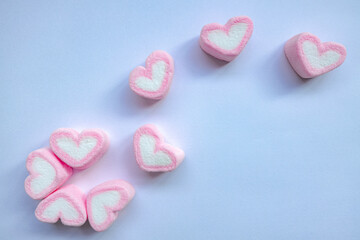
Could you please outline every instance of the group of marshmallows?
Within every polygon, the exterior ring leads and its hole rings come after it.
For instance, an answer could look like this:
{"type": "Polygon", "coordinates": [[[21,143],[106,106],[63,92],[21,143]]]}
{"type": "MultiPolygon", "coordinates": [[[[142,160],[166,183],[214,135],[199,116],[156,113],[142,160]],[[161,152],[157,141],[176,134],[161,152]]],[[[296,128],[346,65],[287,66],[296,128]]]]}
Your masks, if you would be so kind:
{"type": "MultiPolygon", "coordinates": [[[[106,133],[98,129],[86,130],[80,133],[72,129],[58,129],[50,136],[50,149],[45,148],[34,151],[28,156],[26,165],[30,174],[25,181],[25,189],[29,196],[35,199],[42,199],[34,213],[40,221],[54,223],[61,219],[63,224],[71,226],[81,226],[88,219],[91,226],[97,231],[102,231],[108,228],[117,217],[119,211],[125,207],[135,194],[134,188],[124,180],[114,180],[103,183],[93,188],[86,196],[75,185],[70,185],[60,188],[72,174],[72,169],[85,169],[101,158],[108,148],[109,142],[106,133]]],[[[309,33],[301,33],[291,38],[285,45],[285,53],[292,67],[302,78],[311,78],[328,72],[342,64],[346,56],[346,50],[341,44],[330,42],[323,43],[315,36],[309,33]]],[[[203,26],[200,36],[200,46],[205,52],[214,57],[226,61],[232,61],[242,50],[252,35],[253,29],[253,23],[249,17],[241,16],[232,18],[224,25],[214,23],[203,26]]],[[[154,125],[147,124],[139,128],[134,135],[134,150],[137,163],[144,171],[157,172],[172,171],[183,161],[185,154],[181,149],[165,143],[162,136],[154,125]]],[[[174,62],[171,56],[163,51],[155,51],[146,59],[146,67],[138,66],[130,74],[129,80],[130,88],[139,95],[148,99],[159,100],[165,97],[169,90],[174,72],[174,62]]]]}
{"type": "MultiPolygon", "coordinates": [[[[82,226],[88,220],[93,229],[97,231],[105,231],[116,219],[119,211],[123,209],[134,196],[135,191],[132,185],[123,180],[113,180],[105,182],[95,187],[86,195],[77,187],[71,184],[61,188],[73,173],[73,169],[83,170],[91,166],[103,156],[109,147],[109,141],[106,133],[99,129],[93,129],[85,130],[80,133],[72,129],[62,128],[55,131],[50,137],[50,148],[41,148],[30,153],[26,161],[26,166],[30,174],[25,181],[25,189],[28,195],[34,199],[43,199],[36,208],[35,215],[41,222],[56,223],[60,218],[63,225],[74,226],[82,226]]],[[[154,125],[148,124],[138,128],[134,135],[134,148],[136,161],[143,170],[151,172],[164,172],[173,170],[181,163],[185,156],[183,150],[165,143],[161,133],[154,125]]]]}
{"type": "MultiPolygon", "coordinates": [[[[312,34],[308,33],[300,33],[287,41],[285,45],[285,54],[293,69],[303,78],[312,78],[330,71],[341,65],[344,61],[346,57],[346,50],[343,45],[333,42],[328,42],[322,43],[319,38],[312,34]]],[[[253,31],[253,21],[248,17],[242,16],[232,18],[224,25],[214,23],[205,25],[202,29],[199,42],[202,49],[210,55],[218,59],[229,62],[236,58],[244,48],[251,36],[253,31]]],[[[146,68],[140,66],[136,68],[131,72],[129,81],[130,87],[134,92],[143,97],[156,100],[162,99],[167,93],[170,87],[172,81],[174,70],[174,62],[171,56],[167,53],[163,51],[155,51],[146,59],[146,68]]]]}

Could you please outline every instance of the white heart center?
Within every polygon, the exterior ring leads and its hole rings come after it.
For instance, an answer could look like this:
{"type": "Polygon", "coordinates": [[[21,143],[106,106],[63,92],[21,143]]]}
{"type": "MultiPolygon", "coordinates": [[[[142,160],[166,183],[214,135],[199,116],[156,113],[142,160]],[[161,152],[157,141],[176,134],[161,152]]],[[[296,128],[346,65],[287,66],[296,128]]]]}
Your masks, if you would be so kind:
{"type": "Polygon", "coordinates": [[[34,193],[37,194],[41,192],[52,184],[56,176],[56,171],[52,165],[50,163],[39,157],[35,157],[33,161],[32,166],[33,171],[39,174],[37,177],[32,179],[31,184],[31,188],[34,193]]]}
{"type": "Polygon", "coordinates": [[[67,137],[57,138],[57,143],[58,145],[63,151],[76,160],[81,160],[85,157],[86,157],[88,153],[90,153],[96,145],[98,141],[96,138],[92,137],[86,137],[82,138],[79,145],[70,138],[67,137]]]}
{"type": "Polygon", "coordinates": [[[317,69],[321,69],[331,65],[335,63],[339,60],[340,56],[341,55],[337,52],[332,50],[327,51],[321,55],[319,54],[317,46],[313,42],[306,40],[308,41],[304,41],[302,45],[304,54],[305,54],[307,60],[313,68],[317,69]]]}
{"type": "Polygon", "coordinates": [[[146,165],[155,166],[164,166],[169,165],[172,163],[171,159],[169,155],[162,151],[158,151],[155,153],[156,140],[153,136],[145,134],[141,136],[139,141],[141,156],[143,160],[143,161],[146,165]]]}
{"type": "Polygon", "coordinates": [[[222,30],[215,30],[211,31],[208,35],[208,39],[213,43],[221,48],[225,50],[232,50],[238,47],[238,46],[241,42],[247,30],[248,26],[248,24],[244,23],[239,23],[232,25],[228,33],[227,33],[222,30]]]}
{"type": "Polygon", "coordinates": [[[158,61],[152,65],[152,78],[150,79],[144,76],[142,76],[136,79],[136,85],[143,90],[153,92],[159,90],[162,85],[162,83],[164,79],[166,68],[166,63],[163,61],[158,61]]]}
{"type": "Polygon", "coordinates": [[[74,220],[78,219],[79,215],[78,211],[74,208],[72,204],[68,202],[65,198],[58,198],[58,199],[51,203],[44,211],[42,215],[46,218],[51,219],[53,219],[57,217],[60,211],[62,213],[62,217],[68,220],[74,220]]]}
{"type": "Polygon", "coordinates": [[[107,191],[99,194],[93,197],[91,202],[91,206],[93,218],[95,224],[99,225],[105,222],[108,216],[105,207],[112,207],[116,206],[119,202],[121,198],[120,194],[118,191],[112,190],[111,191],[107,191]]]}

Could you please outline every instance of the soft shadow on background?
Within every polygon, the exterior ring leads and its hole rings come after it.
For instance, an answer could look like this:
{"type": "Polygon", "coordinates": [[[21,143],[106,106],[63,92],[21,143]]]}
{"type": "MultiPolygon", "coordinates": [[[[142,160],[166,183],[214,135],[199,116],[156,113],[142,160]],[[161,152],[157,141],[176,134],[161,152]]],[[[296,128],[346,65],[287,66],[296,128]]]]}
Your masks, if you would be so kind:
{"type": "Polygon", "coordinates": [[[217,59],[207,54],[200,48],[198,35],[182,44],[177,49],[175,53],[177,57],[175,60],[177,65],[178,63],[183,69],[192,73],[195,78],[198,77],[201,81],[203,77],[213,74],[216,70],[225,66],[226,66],[227,62],[217,59]]]}
{"type": "Polygon", "coordinates": [[[262,73],[263,74],[271,76],[271,77],[263,79],[262,83],[265,94],[275,97],[283,95],[289,94],[299,88],[300,88],[310,80],[304,79],[299,76],[292,68],[285,55],[284,50],[284,43],[283,43],[273,48],[275,49],[273,51],[270,55],[267,55],[263,62],[259,63],[259,68],[262,73]]]}

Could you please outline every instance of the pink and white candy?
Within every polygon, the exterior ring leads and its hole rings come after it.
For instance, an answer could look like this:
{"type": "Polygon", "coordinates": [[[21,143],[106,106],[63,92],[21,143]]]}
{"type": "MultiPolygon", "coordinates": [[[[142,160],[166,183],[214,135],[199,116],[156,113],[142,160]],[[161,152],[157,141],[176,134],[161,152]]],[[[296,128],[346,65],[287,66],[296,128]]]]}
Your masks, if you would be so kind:
{"type": "Polygon", "coordinates": [[[221,25],[217,23],[213,23],[205,25],[202,29],[199,42],[201,47],[205,52],[214,57],[229,62],[236,58],[244,48],[251,36],[253,31],[253,22],[249,17],[245,16],[238,16],[230,19],[225,25],[221,25]]]}
{"type": "Polygon", "coordinates": [[[173,146],[169,144],[165,143],[162,135],[154,125],[148,124],[141,127],[135,132],[134,139],[134,147],[136,160],[138,164],[143,170],[151,172],[161,172],[174,170],[183,160],[185,156],[184,151],[179,148],[173,146]]]}
{"type": "Polygon", "coordinates": [[[52,223],[56,223],[60,219],[64,225],[73,226],[80,226],[84,224],[87,220],[87,216],[85,204],[85,195],[81,191],[81,190],[74,185],[68,185],[56,191],[40,202],[35,211],[35,215],[37,219],[43,222],[52,223]]]}
{"type": "Polygon", "coordinates": [[[34,199],[40,199],[44,198],[50,194],[62,185],[72,174],[72,168],[71,168],[59,160],[50,150],[46,148],[42,148],[35,151],[31,152],[27,158],[26,163],[26,168],[30,174],[25,180],[25,190],[30,197],[34,199]]]}
{"type": "Polygon", "coordinates": [[[87,197],[86,204],[89,222],[93,229],[97,231],[103,231],[110,227],[115,220],[118,216],[118,212],[120,211],[131,201],[135,194],[135,190],[128,182],[121,180],[112,180],[101,184],[93,188],[89,193],[87,197]]]}
{"type": "Polygon", "coordinates": [[[85,130],[80,133],[72,129],[68,128],[60,128],[53,133],[50,137],[50,146],[54,153],[65,163],[73,168],[82,169],[88,168],[103,156],[107,150],[109,145],[109,141],[106,133],[99,129],[93,129],[85,130]]]}
{"type": "Polygon", "coordinates": [[[158,50],[151,53],[146,60],[146,67],[140,66],[136,67],[130,74],[129,81],[130,88],[136,93],[142,97],[155,100],[159,100],[165,97],[169,90],[171,85],[174,72],[174,62],[171,56],[164,51],[158,50]]]}
{"type": "Polygon", "coordinates": [[[318,37],[310,33],[305,32],[297,35],[288,40],[285,45],[285,54],[289,62],[295,71],[303,78],[312,78],[321,75],[330,71],[340,66],[344,61],[346,57],[346,50],[344,46],[338,43],[332,42],[326,42],[322,43],[318,37]]]}

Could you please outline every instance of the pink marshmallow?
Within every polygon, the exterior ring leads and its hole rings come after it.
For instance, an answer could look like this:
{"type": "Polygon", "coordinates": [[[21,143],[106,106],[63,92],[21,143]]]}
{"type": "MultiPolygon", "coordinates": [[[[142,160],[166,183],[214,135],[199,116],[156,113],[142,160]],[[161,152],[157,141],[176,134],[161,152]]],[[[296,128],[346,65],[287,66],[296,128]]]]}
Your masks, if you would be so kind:
{"type": "Polygon", "coordinates": [[[184,151],[178,148],[164,142],[162,134],[160,133],[154,125],[148,124],[139,128],[136,132],[134,136],[134,147],[136,160],[138,164],[143,170],[151,172],[161,172],[174,170],[183,160],[185,156],[184,151]]]}
{"type": "Polygon", "coordinates": [[[312,78],[321,75],[330,71],[336,68],[341,65],[344,61],[346,57],[346,50],[344,46],[338,43],[332,42],[327,42],[321,43],[320,39],[314,35],[310,33],[302,33],[293,37],[287,41],[284,48],[286,57],[293,68],[302,78],[312,78]]]}
{"type": "Polygon", "coordinates": [[[130,74],[129,81],[130,88],[136,93],[142,97],[155,100],[159,100],[165,97],[169,90],[171,85],[174,72],[174,62],[171,56],[164,51],[158,50],[152,53],[146,60],[146,67],[140,66],[136,67],[130,74]]]}
{"type": "Polygon", "coordinates": [[[101,184],[95,187],[88,193],[86,203],[88,218],[90,224],[94,230],[99,231],[103,231],[110,227],[115,220],[116,220],[118,216],[118,212],[120,211],[131,201],[135,194],[135,190],[132,185],[125,181],[121,180],[112,180],[101,184]]]}
{"type": "Polygon", "coordinates": [[[230,19],[225,25],[221,25],[217,23],[213,23],[205,25],[202,29],[199,42],[201,47],[205,52],[214,57],[225,61],[229,62],[236,58],[244,48],[251,36],[253,31],[253,22],[249,17],[245,16],[238,16],[230,19]]]}
{"type": "Polygon", "coordinates": [[[53,133],[50,137],[50,146],[54,153],[65,163],[70,166],[74,168],[81,169],[85,169],[89,167],[97,161],[104,155],[107,150],[109,146],[109,141],[106,133],[99,129],[91,129],[82,131],[80,134],[76,131],[72,129],[68,128],[60,128],[53,133]]]}
{"type": "Polygon", "coordinates": [[[27,158],[26,163],[26,168],[30,174],[25,181],[25,190],[30,197],[34,199],[40,199],[44,198],[54,191],[67,181],[72,174],[72,168],[71,168],[62,162],[54,155],[52,151],[46,148],[42,148],[35,151],[31,152],[27,158]]]}
{"type": "Polygon", "coordinates": [[[37,219],[43,222],[52,223],[56,223],[60,218],[63,225],[74,226],[81,226],[86,222],[87,216],[85,204],[85,195],[81,191],[81,190],[74,185],[68,185],[56,191],[40,202],[38,206],[35,211],[35,215],[37,219]]]}

